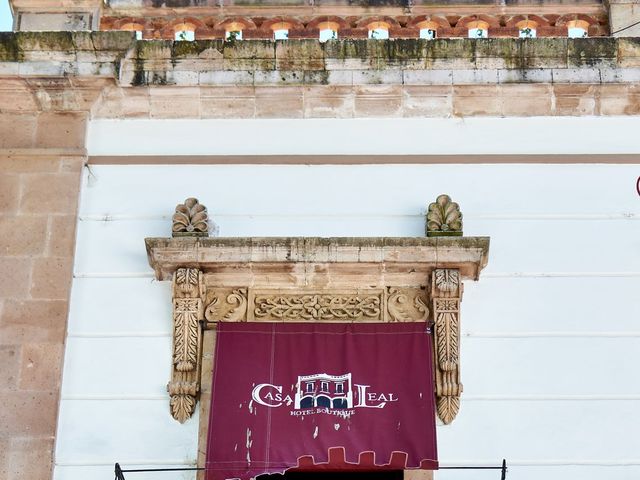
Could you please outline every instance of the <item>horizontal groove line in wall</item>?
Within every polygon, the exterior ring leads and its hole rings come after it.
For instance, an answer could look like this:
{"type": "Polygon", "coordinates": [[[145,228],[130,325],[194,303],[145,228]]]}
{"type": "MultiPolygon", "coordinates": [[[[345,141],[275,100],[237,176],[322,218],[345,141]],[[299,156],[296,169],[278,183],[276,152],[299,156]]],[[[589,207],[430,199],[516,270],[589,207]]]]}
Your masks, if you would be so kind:
{"type": "MultiPolygon", "coordinates": [[[[543,395],[534,395],[530,394],[516,395],[470,395],[464,394],[460,397],[462,401],[640,401],[640,394],[635,395],[619,394],[605,395],[601,394],[585,395],[555,395],[551,394],[543,395]]],[[[93,394],[89,395],[77,394],[62,394],[61,399],[67,401],[168,401],[168,395],[162,394],[117,394],[105,395],[93,394]]]]}
{"type": "MultiPolygon", "coordinates": [[[[632,212],[622,213],[594,214],[474,214],[465,214],[465,219],[491,220],[640,220],[640,213],[632,212]]],[[[350,219],[357,218],[367,219],[384,218],[410,218],[421,219],[425,218],[425,213],[415,214],[360,214],[356,213],[350,214],[309,213],[293,214],[218,214],[210,212],[210,217],[214,219],[218,218],[241,219],[261,218],[306,219],[330,218],[341,219],[346,218],[350,219]]],[[[137,221],[141,220],[158,221],[171,221],[171,215],[137,214],[83,214],[78,217],[80,221],[108,222],[115,221],[137,221]]]]}
{"type": "Polygon", "coordinates": [[[61,400],[72,401],[152,401],[167,400],[169,395],[161,394],[117,394],[107,395],[93,394],[89,395],[77,394],[61,394],[61,400]]]}
{"type": "MultiPolygon", "coordinates": [[[[619,332],[607,331],[599,332],[595,331],[587,332],[578,331],[576,332],[471,332],[462,332],[462,337],[471,339],[474,338],[633,338],[640,337],[640,331],[619,332]]],[[[160,331],[144,332],[136,331],[132,332],[123,331],[119,332],[68,332],[67,338],[138,338],[171,337],[173,332],[167,331],[160,331]]]]}
{"type": "Polygon", "coordinates": [[[462,401],[640,401],[640,394],[621,394],[617,395],[613,394],[608,395],[602,394],[578,395],[555,395],[551,394],[537,395],[528,394],[516,395],[480,395],[464,394],[460,397],[462,401]]]}
{"type": "Polygon", "coordinates": [[[118,273],[114,272],[102,272],[98,273],[90,272],[92,273],[84,272],[74,272],[73,277],[76,278],[142,278],[147,278],[154,279],[155,277],[154,272],[128,272],[124,273],[122,272],[118,273]]]}
{"type": "Polygon", "coordinates": [[[640,271],[631,271],[627,272],[506,272],[484,273],[480,274],[481,279],[484,278],[563,278],[586,277],[601,277],[605,278],[612,277],[620,277],[624,278],[629,277],[640,277],[640,271]]]}
{"type": "MultiPolygon", "coordinates": [[[[196,466],[196,461],[180,460],[143,460],[139,459],[127,460],[118,459],[118,462],[121,466],[124,469],[132,467],[149,466],[196,466]]],[[[61,467],[100,467],[107,466],[114,467],[115,461],[110,461],[106,460],[92,461],[56,461],[54,466],[61,467]]]]}
{"type": "Polygon", "coordinates": [[[67,334],[67,338],[142,338],[171,337],[173,332],[157,331],[159,332],[83,332],[71,332],[67,334]]]}
{"type": "MultiPolygon", "coordinates": [[[[640,465],[640,459],[616,460],[598,459],[594,460],[582,459],[567,459],[533,460],[521,459],[511,460],[507,458],[507,467],[521,466],[542,467],[582,466],[593,466],[616,467],[635,466],[640,465]]],[[[440,467],[453,466],[499,466],[502,459],[494,461],[480,460],[456,460],[439,461],[440,467]]]]}
{"type": "MultiPolygon", "coordinates": [[[[640,271],[632,271],[628,272],[511,272],[481,273],[481,278],[567,278],[584,277],[589,278],[593,277],[612,278],[631,278],[640,277],[640,271]]],[[[74,272],[74,278],[156,278],[153,272],[74,272]]]]}
{"type": "Polygon", "coordinates": [[[640,337],[640,331],[622,331],[618,332],[612,331],[585,331],[567,332],[569,331],[557,332],[551,331],[547,332],[462,332],[462,337],[473,338],[624,338],[629,337],[631,338],[640,337]]]}

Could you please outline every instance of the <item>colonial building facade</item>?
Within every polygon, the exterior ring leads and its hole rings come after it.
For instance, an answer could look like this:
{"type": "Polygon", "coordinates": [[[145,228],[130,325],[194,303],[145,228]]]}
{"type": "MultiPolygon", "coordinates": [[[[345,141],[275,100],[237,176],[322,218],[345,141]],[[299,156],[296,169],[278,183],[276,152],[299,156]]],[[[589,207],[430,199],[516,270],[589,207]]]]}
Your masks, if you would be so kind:
{"type": "MultiPolygon", "coordinates": [[[[638,430],[640,339],[640,142],[636,133],[640,111],[640,11],[635,0],[554,2],[298,1],[281,2],[88,0],[51,2],[11,0],[16,32],[0,34],[0,336],[1,371],[0,478],[69,480],[111,478],[116,461],[125,469],[190,468],[206,466],[217,329],[236,324],[426,324],[433,339],[433,393],[439,466],[497,466],[506,457],[511,479],[630,479],[640,475],[638,430]]],[[[363,404],[372,390],[346,370],[297,372],[288,388],[295,407],[350,409],[363,404]]],[[[499,478],[500,471],[439,469],[435,479],[499,478]]],[[[197,472],[127,473],[127,480],[196,478],[197,472]]],[[[278,384],[265,380],[254,398],[273,406],[278,384]]],[[[394,391],[371,396],[376,405],[395,401],[394,391]]],[[[420,374],[422,366],[405,365],[403,371],[420,374]]]]}

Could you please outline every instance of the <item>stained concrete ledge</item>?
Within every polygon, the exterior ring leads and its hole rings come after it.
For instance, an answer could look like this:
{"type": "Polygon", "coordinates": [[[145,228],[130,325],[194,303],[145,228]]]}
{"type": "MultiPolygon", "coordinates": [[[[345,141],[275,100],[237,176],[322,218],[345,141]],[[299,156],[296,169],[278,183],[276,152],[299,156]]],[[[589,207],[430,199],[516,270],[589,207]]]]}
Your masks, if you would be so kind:
{"type": "Polygon", "coordinates": [[[486,237],[342,237],[335,238],[303,237],[183,238],[146,238],[145,242],[149,264],[154,269],[157,280],[168,280],[177,268],[186,266],[219,273],[225,268],[236,270],[250,268],[255,271],[265,269],[273,274],[294,264],[307,264],[303,271],[326,271],[333,268],[337,272],[340,268],[355,269],[364,274],[369,268],[378,275],[404,269],[417,273],[436,268],[459,268],[464,278],[478,279],[480,271],[487,265],[490,239],[486,237]]]}
{"type": "Polygon", "coordinates": [[[0,34],[0,76],[69,76],[114,78],[121,86],[154,85],[382,85],[434,85],[524,83],[627,83],[640,81],[640,39],[603,37],[579,39],[555,38],[525,39],[502,38],[484,39],[392,40],[335,40],[322,44],[314,40],[267,41],[253,40],[231,42],[217,41],[180,42],[136,40],[131,32],[18,32],[0,34]]]}

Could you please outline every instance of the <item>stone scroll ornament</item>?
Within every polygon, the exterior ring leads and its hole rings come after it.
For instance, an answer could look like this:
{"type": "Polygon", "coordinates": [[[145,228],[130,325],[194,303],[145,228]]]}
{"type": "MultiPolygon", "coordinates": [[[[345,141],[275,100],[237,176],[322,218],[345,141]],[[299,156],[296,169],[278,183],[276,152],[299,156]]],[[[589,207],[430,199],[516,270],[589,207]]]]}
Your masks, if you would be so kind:
{"type": "Polygon", "coordinates": [[[438,416],[444,424],[450,424],[457,415],[460,405],[460,396],[463,390],[460,378],[459,346],[460,340],[460,308],[461,292],[460,275],[458,269],[435,269],[432,275],[432,294],[435,341],[435,372],[437,407],[438,416]]]}
{"type": "Polygon", "coordinates": [[[208,213],[206,207],[199,203],[198,199],[194,198],[187,198],[184,203],[176,206],[175,212],[172,218],[172,237],[188,236],[207,237],[209,234],[209,223],[208,213]]]}
{"type": "Polygon", "coordinates": [[[426,233],[427,237],[440,236],[463,236],[463,231],[462,214],[458,204],[452,201],[448,195],[443,194],[438,196],[435,202],[431,203],[428,207],[426,219],[426,233]]]}
{"type": "Polygon", "coordinates": [[[173,345],[172,377],[167,387],[170,397],[170,405],[171,415],[182,424],[194,413],[200,390],[200,364],[202,344],[202,335],[201,322],[204,317],[205,286],[202,272],[193,268],[178,268],[174,274],[173,282],[173,345]]]}

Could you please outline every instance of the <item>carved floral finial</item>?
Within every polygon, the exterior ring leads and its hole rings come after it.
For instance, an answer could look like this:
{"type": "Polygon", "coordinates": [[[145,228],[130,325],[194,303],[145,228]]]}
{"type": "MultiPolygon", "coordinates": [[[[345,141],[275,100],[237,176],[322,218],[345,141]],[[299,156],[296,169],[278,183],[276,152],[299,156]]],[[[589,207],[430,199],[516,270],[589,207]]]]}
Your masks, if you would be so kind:
{"type": "Polygon", "coordinates": [[[428,237],[435,236],[462,236],[462,215],[458,204],[452,201],[448,195],[444,194],[437,197],[436,201],[429,205],[427,213],[426,234],[428,237]]]}
{"type": "Polygon", "coordinates": [[[183,236],[200,236],[205,237],[209,235],[208,216],[207,210],[205,206],[199,203],[198,199],[194,198],[187,198],[183,204],[177,205],[172,220],[172,237],[183,236]]]}

